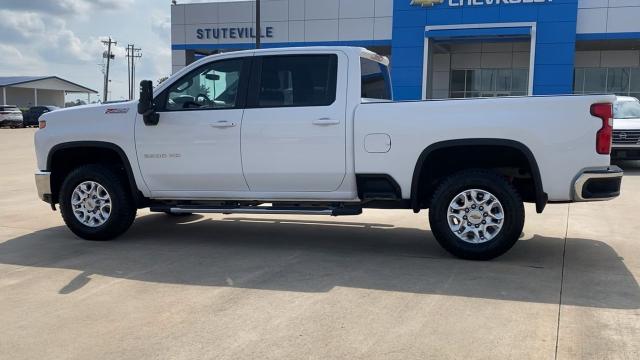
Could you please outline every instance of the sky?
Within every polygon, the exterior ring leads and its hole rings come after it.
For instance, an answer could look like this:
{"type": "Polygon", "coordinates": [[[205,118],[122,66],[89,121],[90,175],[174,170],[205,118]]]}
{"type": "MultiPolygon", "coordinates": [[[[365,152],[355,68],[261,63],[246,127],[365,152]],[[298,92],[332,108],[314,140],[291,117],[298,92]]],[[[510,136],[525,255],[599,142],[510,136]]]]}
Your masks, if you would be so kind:
{"type": "MultiPolygon", "coordinates": [[[[111,80],[110,100],[128,99],[126,45],[133,44],[142,49],[142,57],[136,64],[136,80],[149,79],[155,81],[171,74],[170,21],[171,0],[0,0],[0,76],[58,76],[98,91],[101,99],[103,90],[102,54],[105,48],[100,41],[110,36],[118,43],[113,50],[116,57],[111,64],[110,76],[111,80]]],[[[204,0],[178,1],[177,3],[208,2],[204,0]]],[[[74,100],[74,96],[68,96],[66,100],[74,100]]],[[[91,100],[98,100],[97,96],[93,95],[91,100]]],[[[81,95],[81,99],[86,99],[86,95],[81,95]]]]}

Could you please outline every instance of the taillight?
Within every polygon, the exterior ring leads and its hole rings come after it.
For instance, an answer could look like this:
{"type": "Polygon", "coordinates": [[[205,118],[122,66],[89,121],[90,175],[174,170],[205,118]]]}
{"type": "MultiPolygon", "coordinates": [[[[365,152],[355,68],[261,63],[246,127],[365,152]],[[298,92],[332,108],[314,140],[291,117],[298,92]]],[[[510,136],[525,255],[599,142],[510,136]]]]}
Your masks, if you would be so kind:
{"type": "Polygon", "coordinates": [[[39,120],[39,129],[44,129],[46,126],[46,121],[44,120],[39,120]]]}
{"type": "Polygon", "coordinates": [[[611,153],[613,125],[613,105],[610,103],[600,103],[591,105],[591,115],[600,118],[602,121],[602,128],[597,132],[596,139],[596,150],[598,154],[608,155],[611,153]]]}

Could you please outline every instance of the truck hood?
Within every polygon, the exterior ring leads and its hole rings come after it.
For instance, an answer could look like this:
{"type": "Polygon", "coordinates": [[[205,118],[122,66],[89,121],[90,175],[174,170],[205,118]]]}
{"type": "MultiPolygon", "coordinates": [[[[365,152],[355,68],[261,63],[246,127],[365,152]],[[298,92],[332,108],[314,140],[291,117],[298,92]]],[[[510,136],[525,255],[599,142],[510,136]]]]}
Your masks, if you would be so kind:
{"type": "Polygon", "coordinates": [[[68,122],[66,121],[74,122],[78,121],[95,122],[105,121],[116,118],[135,116],[138,100],[118,103],[104,104],[93,104],[60,109],[52,112],[46,113],[39,118],[48,122],[56,123],[60,121],[68,122]]]}
{"type": "Polygon", "coordinates": [[[640,130],[640,118],[636,118],[638,119],[614,119],[614,121],[613,126],[614,130],[640,130]]]}

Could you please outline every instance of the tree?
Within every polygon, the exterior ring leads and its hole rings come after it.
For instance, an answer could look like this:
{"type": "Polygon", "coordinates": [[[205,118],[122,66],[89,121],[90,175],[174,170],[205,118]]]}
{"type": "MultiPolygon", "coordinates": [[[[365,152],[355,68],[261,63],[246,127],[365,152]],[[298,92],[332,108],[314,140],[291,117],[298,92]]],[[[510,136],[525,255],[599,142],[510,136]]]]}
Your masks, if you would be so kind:
{"type": "Polygon", "coordinates": [[[71,107],[77,106],[86,105],[86,103],[85,101],[80,99],[77,99],[74,101],[65,102],[65,106],[66,108],[71,107]]]}

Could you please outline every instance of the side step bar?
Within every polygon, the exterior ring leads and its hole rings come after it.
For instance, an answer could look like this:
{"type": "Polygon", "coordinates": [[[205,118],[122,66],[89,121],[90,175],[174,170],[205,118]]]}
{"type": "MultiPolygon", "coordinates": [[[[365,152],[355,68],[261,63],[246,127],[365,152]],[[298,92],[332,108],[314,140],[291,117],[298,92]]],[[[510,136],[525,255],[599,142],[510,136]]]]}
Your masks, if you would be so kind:
{"type": "Polygon", "coordinates": [[[363,209],[359,207],[310,207],[292,206],[288,207],[278,206],[215,206],[211,207],[207,206],[196,206],[192,205],[184,206],[174,205],[176,206],[158,207],[153,207],[149,210],[153,212],[169,212],[177,214],[186,213],[211,213],[234,214],[269,214],[292,215],[324,215],[337,216],[360,215],[363,209]]]}

